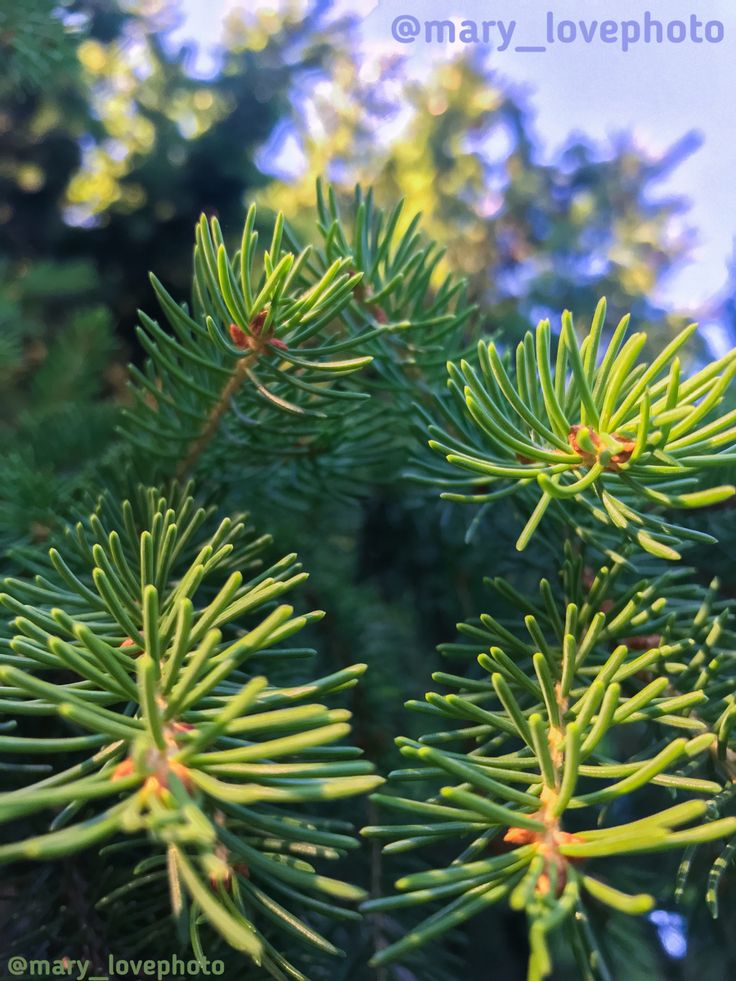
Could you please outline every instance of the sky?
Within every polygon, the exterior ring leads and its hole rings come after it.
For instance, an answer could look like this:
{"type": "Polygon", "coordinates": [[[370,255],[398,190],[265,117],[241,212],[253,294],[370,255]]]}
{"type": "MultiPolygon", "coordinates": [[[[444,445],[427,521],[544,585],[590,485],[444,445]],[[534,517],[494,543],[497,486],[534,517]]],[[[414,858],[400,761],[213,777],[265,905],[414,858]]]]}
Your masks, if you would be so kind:
{"type": "MultiPolygon", "coordinates": [[[[459,43],[460,30],[469,41],[476,34],[483,41],[483,21],[503,22],[505,35],[495,26],[486,29],[491,65],[510,82],[528,88],[535,126],[545,156],[552,156],[576,131],[603,142],[614,133],[630,129],[643,147],[661,151],[692,129],[701,135],[703,143],[693,156],[680,165],[661,189],[691,199],[690,223],[698,233],[690,261],[665,285],[659,299],[680,309],[695,308],[719,291],[726,279],[726,264],[733,253],[736,236],[736,85],[736,4],[731,0],[376,0],[338,0],[339,9],[361,16],[360,33],[364,55],[369,58],[392,52],[404,55],[406,79],[423,78],[436,60],[471,50],[472,44],[459,43]],[[451,18],[456,24],[456,44],[425,41],[425,21],[451,18]],[[400,16],[415,18],[404,31],[420,29],[420,36],[408,43],[394,39],[392,27],[400,16]],[[650,27],[650,43],[644,43],[646,11],[663,25],[661,44],[655,24],[650,27]],[[666,38],[669,23],[682,21],[686,39],[680,42],[681,27],[671,26],[672,41],[666,38]],[[625,52],[622,40],[623,30],[631,39],[625,52]],[[543,46],[546,51],[525,51],[516,49],[543,46]],[[548,18],[552,24],[552,44],[548,40],[548,18]],[[601,30],[607,31],[608,43],[601,42],[601,30]],[[510,21],[516,25],[509,38],[510,21]]],[[[178,0],[184,20],[176,35],[197,40],[205,67],[208,48],[216,43],[225,12],[246,5],[249,11],[274,9],[276,0],[178,0]]],[[[394,29],[401,36],[401,24],[394,29]]]]}

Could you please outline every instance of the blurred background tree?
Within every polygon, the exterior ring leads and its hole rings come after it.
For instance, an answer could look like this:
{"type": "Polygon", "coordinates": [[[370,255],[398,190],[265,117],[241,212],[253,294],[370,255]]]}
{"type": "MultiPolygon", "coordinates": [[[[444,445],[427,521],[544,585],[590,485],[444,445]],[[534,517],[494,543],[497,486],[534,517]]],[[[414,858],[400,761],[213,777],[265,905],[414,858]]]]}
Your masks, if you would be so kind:
{"type": "Polygon", "coordinates": [[[280,142],[290,139],[302,157],[295,181],[287,180],[266,189],[264,199],[293,215],[309,201],[315,173],[325,173],[347,192],[356,181],[376,187],[380,199],[406,198],[408,215],[421,211],[428,234],[445,245],[447,253],[437,277],[452,269],[470,278],[472,297],[481,302],[491,324],[516,337],[531,323],[564,308],[591,309],[603,294],[616,314],[628,311],[647,327],[676,328],[683,319],[656,306],[650,296],[687,255],[692,238],[684,220],[687,202],[659,192],[658,186],[699,143],[691,133],[659,155],[643,149],[629,133],[617,134],[605,148],[581,136],[571,141],[553,162],[545,162],[534,132],[532,113],[527,97],[490,70],[481,58],[463,58],[438,65],[423,84],[402,84],[402,60],[396,55],[357,64],[349,50],[334,50],[329,74],[297,102],[290,129],[281,128],[280,142]]]}
{"type": "MultiPolygon", "coordinates": [[[[375,187],[379,203],[407,199],[406,216],[422,211],[424,230],[447,248],[436,274],[461,273],[484,314],[474,329],[499,331],[510,343],[538,319],[567,307],[590,313],[605,293],[613,318],[631,310],[638,327],[666,336],[685,319],[653,301],[657,288],[688,255],[687,202],[661,193],[660,184],[697,144],[691,135],[658,155],[623,133],[602,147],[580,136],[550,160],[535,139],[531,100],[475,59],[454,60],[429,67],[424,81],[407,83],[400,57],[362,51],[350,18],[337,16],[330,0],[282,4],[279,13],[233,13],[225,23],[218,63],[205,77],[196,69],[194,48],[173,40],[181,10],[164,0],[0,0],[0,368],[2,409],[0,448],[6,467],[0,493],[0,540],[5,548],[44,539],[86,490],[90,463],[111,452],[113,427],[125,398],[123,361],[141,358],[133,335],[138,307],[157,315],[146,273],[153,269],[177,300],[186,300],[190,289],[192,230],[200,211],[219,215],[226,236],[239,234],[246,202],[255,198],[267,209],[283,209],[297,233],[306,233],[313,216],[314,178],[323,173],[347,199],[356,180],[375,187]]],[[[455,620],[483,609],[479,587],[483,574],[500,573],[506,532],[498,520],[499,557],[489,570],[487,556],[460,548],[457,519],[386,486],[368,489],[359,505],[329,501],[312,513],[306,533],[303,514],[276,511],[246,487],[231,489],[234,505],[248,507],[285,548],[297,539],[317,592],[312,601],[332,612],[319,644],[330,667],[363,659],[372,666],[355,706],[357,737],[383,770],[390,768],[394,754],[390,734],[407,729],[401,700],[421,694],[437,658],[433,646],[452,638],[455,620]],[[362,646],[350,651],[357,624],[362,646]]],[[[512,916],[494,929],[476,929],[467,955],[461,934],[450,942],[447,955],[462,953],[468,978],[484,977],[492,951],[496,977],[522,978],[527,952],[512,940],[519,926],[512,916]]],[[[620,944],[629,979],[695,977],[690,958],[674,962],[663,947],[637,969],[624,936],[620,944]]],[[[363,966],[374,938],[367,932],[356,946],[346,978],[370,977],[363,966]]],[[[728,299],[718,308],[729,325],[735,319],[728,299]]],[[[655,926],[643,923],[636,929],[655,938],[655,926]]],[[[704,972],[701,949],[697,977],[718,977],[704,972]]],[[[725,946],[724,929],[716,928],[716,942],[725,946]]]]}

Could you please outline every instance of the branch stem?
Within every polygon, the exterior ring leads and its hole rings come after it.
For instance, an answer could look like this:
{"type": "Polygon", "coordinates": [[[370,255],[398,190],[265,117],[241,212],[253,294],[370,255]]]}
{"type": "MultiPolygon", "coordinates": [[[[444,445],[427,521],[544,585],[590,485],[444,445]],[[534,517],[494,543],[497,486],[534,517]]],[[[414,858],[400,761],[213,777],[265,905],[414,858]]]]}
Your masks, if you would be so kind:
{"type": "Polygon", "coordinates": [[[258,359],[257,354],[250,354],[239,359],[231,376],[223,388],[217,401],[210,412],[201,433],[196,437],[177,467],[176,474],[180,479],[188,475],[196,465],[201,455],[217,431],[223,416],[226,412],[232,398],[238,391],[245,380],[248,371],[258,359]]]}

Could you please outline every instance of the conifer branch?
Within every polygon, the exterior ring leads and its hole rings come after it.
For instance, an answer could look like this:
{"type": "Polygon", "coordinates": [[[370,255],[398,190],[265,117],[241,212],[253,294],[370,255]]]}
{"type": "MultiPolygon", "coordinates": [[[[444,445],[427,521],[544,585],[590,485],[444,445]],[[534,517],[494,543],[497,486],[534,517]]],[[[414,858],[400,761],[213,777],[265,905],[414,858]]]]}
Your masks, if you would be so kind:
{"type": "Polygon", "coordinates": [[[448,385],[453,403],[443,408],[449,431],[426,416],[430,448],[446,459],[449,469],[425,468],[414,479],[446,488],[443,499],[486,505],[511,494],[536,503],[516,543],[519,550],[526,548],[551,505],[572,516],[582,508],[583,520],[601,522],[659,558],[680,559],[679,547],[686,541],[714,543],[713,537],[671,523],[661,510],[707,508],[734,496],[734,485],[702,486],[710,470],[724,470],[736,461],[734,411],[715,416],[736,370],[736,349],[684,380],[678,354],[697,327],[693,323],[672,340],[651,363],[637,361],[647,339],[643,332],[627,337],[629,317],[622,319],[599,358],[607,304],[601,299],[586,337],[579,343],[570,312],[564,312],[556,352],[552,350],[550,322],[544,321],[517,346],[515,368],[510,369],[495,342],[478,344],[477,365],[448,363],[448,385]],[[474,473],[475,477],[457,477],[457,470],[474,473]]]}
{"type": "Polygon", "coordinates": [[[309,946],[334,954],[338,950],[274,899],[282,891],[308,906],[315,895],[356,901],[363,891],[301,867],[281,863],[280,856],[303,848],[324,859],[340,857],[355,844],[346,834],[317,830],[311,820],[292,817],[291,807],[368,792],[383,781],[352,747],[333,745],[347,735],[349,712],[308,701],[310,697],[327,698],[356,684],[366,665],[354,665],[303,686],[273,686],[250,665],[307,656],[310,650],[284,646],[286,641],[323,614],[298,615],[280,599],[305,578],[293,555],[252,575],[261,547],[241,522],[225,520],[207,534],[196,536],[208,516],[185,497],[176,512],[156,491],[141,489],[137,500],[125,502],[119,512],[109,500],[70,538],[81,558],[93,561],[80,575],[52,549],[53,574],[35,581],[9,580],[0,601],[13,613],[15,635],[0,654],[0,712],[19,718],[0,738],[0,750],[51,759],[68,752],[81,754],[81,762],[0,796],[0,822],[14,829],[0,849],[0,864],[59,858],[127,836],[145,834],[152,859],[167,853],[170,898],[175,921],[191,916],[192,930],[201,916],[229,945],[281,977],[272,948],[261,932],[261,920],[272,918],[309,946]],[[28,715],[56,718],[67,734],[35,737],[20,723],[28,715]],[[28,817],[58,812],[40,835],[27,832],[28,817]],[[250,578],[237,568],[245,558],[250,578]]]}
{"type": "MultiPolygon", "coordinates": [[[[139,931],[136,899],[146,892],[145,929],[133,944],[170,943],[170,924],[192,952],[225,951],[229,969],[242,971],[242,953],[272,977],[307,978],[291,957],[295,941],[312,958],[341,953],[319,924],[361,918],[348,904],[367,899],[361,886],[324,876],[317,866],[357,848],[350,826],[317,813],[320,804],[373,791],[383,783],[359,749],[345,744],[351,714],[334,701],[360,681],[366,665],[347,663],[298,685],[281,671],[316,654],[291,639],[322,617],[321,610],[299,616],[283,599],[306,578],[294,554],[268,565],[269,536],[254,536],[242,515],[218,521],[176,481],[160,492],[148,478],[197,476],[207,497],[260,473],[274,506],[315,490],[331,503],[397,478],[419,416],[436,457],[409,475],[451,500],[480,504],[487,514],[507,495],[528,515],[516,548],[537,544],[544,521],[553,564],[532,596],[491,569],[492,611],[458,625],[458,639],[439,648],[453,666],[432,675],[437,689],[407,704],[437,730],[396,740],[406,764],[369,803],[370,815],[386,808],[397,820],[362,829],[371,846],[371,894],[362,909],[372,915],[376,969],[400,959],[435,978],[436,940],[501,903],[527,914],[531,950],[529,981],[550,975],[557,932],[566,928],[586,978],[606,977],[593,910],[601,904],[613,913],[646,914],[656,901],[627,874],[632,865],[668,849],[683,852],[676,894],[692,880],[697,849],[716,847],[703,893],[714,914],[735,854],[736,634],[716,580],[703,587],[695,570],[670,564],[686,545],[716,541],[699,528],[674,525],[672,510],[705,508],[733,498],[734,486],[710,480],[736,462],[736,416],[721,408],[736,367],[736,351],[685,378],[679,356],[695,327],[690,325],[649,361],[640,360],[647,339],[622,320],[604,345],[605,301],[581,341],[567,312],[555,345],[548,321],[526,335],[512,359],[497,339],[464,351],[473,311],[461,280],[437,277],[442,253],[397,206],[385,213],[359,187],[346,210],[333,189],[317,185],[317,244],[303,248],[277,215],[267,249],[259,251],[255,208],[247,213],[240,250],[230,256],[216,219],[197,225],[192,309],[179,305],[153,277],[168,329],[141,313],[140,339],[149,361],[131,371],[132,406],[125,417],[126,469],[148,479],[130,495],[128,475],[112,474],[96,506],[45,557],[28,548],[21,557],[29,574],[8,579],[1,600],[10,617],[0,648],[0,745],[14,783],[0,795],[0,865],[66,858],[86,849],[105,874],[95,908],[139,931]],[[439,847],[440,857],[397,873],[396,894],[383,895],[380,879],[390,857],[439,847]],[[402,917],[429,904],[437,908],[407,930],[402,917]]],[[[350,639],[373,614],[361,596],[363,618],[350,619],[350,639]]]]}
{"type": "Polygon", "coordinates": [[[334,190],[317,185],[318,226],[323,246],[300,245],[280,214],[274,222],[269,249],[259,256],[255,207],[248,211],[239,252],[229,257],[217,219],[198,222],[194,255],[194,300],[191,313],[176,303],[154,276],[152,282],[173,333],[169,334],[143,313],[138,336],[150,359],[143,371],[132,367],[134,409],[128,411],[124,431],[142,475],[186,477],[195,471],[209,446],[223,474],[242,479],[244,465],[292,487],[295,478],[320,493],[327,489],[337,496],[355,495],[375,481],[395,479],[411,441],[412,402],[420,395],[425,401],[450,349],[463,352],[463,329],[476,310],[465,299],[465,282],[448,277],[435,288],[432,278],[442,254],[418,233],[418,217],[399,235],[400,205],[387,215],[357,187],[351,227],[340,215],[334,190]],[[363,382],[359,387],[351,377],[359,371],[363,382]]]}
{"type": "Polygon", "coordinates": [[[703,663],[703,644],[714,643],[712,623],[698,613],[707,597],[696,587],[680,590],[683,573],[664,572],[653,581],[632,581],[629,562],[589,574],[579,559],[569,557],[563,568],[565,606],[558,610],[548,583],[542,582],[540,602],[515,592],[501,579],[493,583],[500,597],[523,618],[527,641],[517,627],[489,614],[459,628],[467,640],[442,647],[447,656],[476,658],[480,671],[466,677],[440,672],[434,679],[452,690],[449,694],[427,693],[425,702],[408,704],[448,727],[418,740],[400,738],[397,745],[412,767],[392,773],[393,782],[433,781],[440,791],[425,802],[399,796],[375,795],[376,802],[414,822],[367,827],[362,834],[386,844],[387,854],[419,849],[440,841],[466,840],[452,864],[398,880],[399,895],[363,904],[368,912],[452,899],[449,903],[374,958],[377,965],[398,959],[489,905],[503,900],[528,913],[532,951],[529,978],[543,978],[552,969],[546,936],[590,900],[636,916],[654,907],[653,896],[628,895],[608,882],[606,872],[588,871],[588,863],[621,856],[690,847],[735,835],[736,817],[722,813],[731,795],[710,763],[717,744],[716,731],[696,714],[711,701],[703,690],[685,685],[682,694],[671,681],[687,673],[687,662],[703,663]],[[601,822],[612,801],[646,787],[664,787],[686,797],[682,802],[608,828],[601,822]],[[620,728],[641,722],[653,728],[650,753],[614,758],[620,728]],[[679,596],[672,613],[667,613],[667,596],[679,596]]]}

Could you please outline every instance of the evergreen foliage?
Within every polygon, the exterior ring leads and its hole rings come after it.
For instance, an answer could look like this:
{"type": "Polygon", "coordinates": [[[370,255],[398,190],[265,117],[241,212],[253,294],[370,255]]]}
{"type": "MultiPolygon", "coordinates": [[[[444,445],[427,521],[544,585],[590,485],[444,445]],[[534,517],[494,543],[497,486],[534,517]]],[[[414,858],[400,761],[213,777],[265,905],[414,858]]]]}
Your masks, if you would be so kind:
{"type": "Polygon", "coordinates": [[[641,502],[653,502],[670,509],[713,506],[732,497],[736,490],[731,484],[703,489],[701,471],[707,468],[725,468],[734,462],[734,455],[720,451],[734,442],[733,411],[706,422],[712,409],[720,404],[736,369],[736,353],[732,352],[684,380],[677,354],[697,327],[694,323],[678,334],[650,364],[637,362],[648,336],[641,331],[626,338],[629,317],[622,319],[598,358],[607,304],[599,302],[588,336],[579,346],[570,312],[563,314],[561,331],[552,366],[550,322],[544,321],[517,346],[514,370],[509,374],[495,343],[478,343],[478,371],[466,361],[448,364],[448,385],[460,406],[460,418],[455,421],[456,437],[429,423],[430,447],[445,456],[448,463],[478,475],[469,482],[501,488],[467,495],[446,491],[445,499],[486,504],[537,483],[541,493],[516,545],[520,551],[526,547],[552,501],[573,500],[582,504],[593,518],[623,530],[649,552],[667,559],[680,559],[675,547],[682,536],[708,542],[708,537],[670,524],[659,515],[642,514],[641,502]]]}
{"type": "Polygon", "coordinates": [[[124,375],[108,311],[96,299],[94,268],[86,262],[41,262],[29,264],[0,263],[0,453],[3,459],[3,480],[0,486],[0,541],[4,552],[32,541],[44,541],[86,489],[91,470],[108,450],[120,412],[114,400],[124,375]]]}
{"type": "MultiPolygon", "coordinates": [[[[531,976],[719,979],[734,969],[734,792],[733,461],[732,353],[705,367],[697,333],[654,301],[655,287],[687,248],[681,201],[652,192],[694,145],[690,137],[656,155],[619,136],[604,150],[579,139],[542,163],[525,103],[475,60],[442,63],[425,83],[406,86],[399,59],[356,72],[348,24],[334,21],[329,1],[229,25],[218,74],[198,79],[155,3],[0,1],[2,190],[0,296],[2,622],[0,626],[0,946],[4,955],[85,956],[104,974],[107,955],[222,957],[228,977],[449,981],[486,972],[490,951],[499,977],[521,977],[528,936],[531,976]],[[112,329],[124,337],[140,304],[152,314],[149,267],[162,319],[142,315],[127,394],[112,329]],[[281,185],[266,174],[286,131],[304,153],[304,173],[281,185]],[[689,956],[677,967],[663,942],[676,909],[689,956]],[[605,323],[602,293],[616,322],[629,309],[640,335],[605,323]],[[199,211],[190,303],[189,231],[199,211]],[[402,115],[399,136],[376,139],[376,129],[402,115]],[[320,185],[313,208],[313,176],[324,170],[336,184],[320,185]],[[293,106],[312,123],[284,127],[293,106]],[[237,227],[243,198],[260,202],[237,227]],[[436,691],[417,697],[431,673],[436,691]]],[[[709,318],[733,323],[730,292],[709,318]]]]}
{"type": "MultiPolygon", "coordinates": [[[[366,903],[367,910],[399,909],[452,897],[452,901],[375,958],[378,965],[440,934],[491,904],[503,901],[527,913],[530,923],[531,958],[529,976],[540,979],[551,970],[545,934],[570,919],[582,977],[605,972],[605,964],[584,912],[591,899],[635,916],[655,908],[653,895],[629,895],[612,885],[621,857],[692,846],[735,834],[736,817],[719,817],[719,807],[731,797],[733,776],[728,743],[733,711],[733,653],[728,649],[713,658],[723,627],[724,610],[714,613],[713,593],[689,584],[684,575],[665,572],[633,582],[629,561],[592,571],[568,548],[559,594],[543,579],[538,599],[521,595],[501,579],[492,583],[498,599],[517,612],[508,625],[490,614],[459,626],[462,643],[443,645],[443,652],[453,658],[476,659],[480,669],[469,676],[437,672],[433,680],[451,689],[450,694],[427,693],[425,703],[408,703],[448,727],[417,740],[400,739],[400,751],[413,766],[391,774],[396,781],[432,781],[439,789],[427,802],[398,796],[376,796],[382,806],[402,813],[409,823],[363,828],[363,835],[389,841],[386,852],[399,853],[452,838],[466,843],[449,866],[405,876],[396,883],[402,893],[366,903]],[[636,792],[651,804],[636,818],[616,802],[636,792]],[[667,807],[665,794],[644,793],[660,786],[685,798],[667,807]],[[638,724],[644,730],[631,754],[631,739],[622,729],[638,724]]],[[[731,856],[729,844],[711,872],[711,893],[731,856]]]]}
{"type": "Polygon", "coordinates": [[[60,807],[47,832],[0,846],[0,861],[57,858],[125,834],[149,840],[151,856],[137,867],[144,873],[168,874],[172,910],[199,951],[201,917],[235,949],[245,952],[276,976],[293,969],[253,924],[253,918],[280,926],[292,937],[334,954],[335,947],[281,905],[279,897],[329,913],[330,905],[314,897],[361,898],[361,890],[281,860],[285,855],[339,858],[355,841],[319,828],[278,808],[364,792],[381,782],[354,749],[331,745],[347,734],[349,712],[308,701],[330,696],[355,684],[366,666],[361,664],[296,687],[269,686],[266,677],[252,672],[249,662],[309,656],[310,650],[283,644],[322,613],[294,616],[293,607],[276,602],[306,578],[292,554],[270,567],[258,569],[265,541],[248,533],[246,523],[227,519],[203,535],[208,513],[187,496],[161,497],[151,490],[118,508],[104,499],[87,525],[76,525],[76,565],[90,569],[82,579],[56,550],[50,551],[55,577],[38,576],[34,584],[9,579],[3,602],[13,612],[16,635],[2,656],[3,714],[36,719],[50,715],[85,734],[53,737],[15,736],[15,722],[5,723],[0,747],[41,759],[78,750],[89,754],[84,761],[2,796],[0,821],[6,822],[60,807]],[[87,803],[91,812],[75,820],[87,803]]]}
{"type": "Polygon", "coordinates": [[[304,485],[303,496],[308,504],[321,491],[344,496],[397,476],[409,443],[412,400],[431,394],[430,384],[441,374],[448,334],[458,335],[475,310],[464,301],[462,281],[448,277],[437,292],[431,290],[431,276],[442,254],[417,231],[418,215],[398,234],[401,206],[386,215],[358,192],[352,211],[352,230],[341,223],[335,193],[318,187],[318,226],[324,246],[288,249],[283,215],[275,219],[267,251],[257,260],[256,208],[249,209],[239,250],[229,257],[217,219],[198,224],[192,316],[178,305],[154,276],[153,285],[173,332],[173,337],[143,313],[138,336],[150,358],[144,370],[132,368],[134,407],[126,412],[126,437],[158,472],[190,473],[211,441],[229,451],[215,456],[222,478],[242,479],[244,471],[270,481],[272,492],[286,503],[294,479],[304,485]],[[360,386],[352,377],[357,371],[368,375],[360,386]]]}
{"type": "MultiPolygon", "coordinates": [[[[363,836],[373,840],[367,935],[378,971],[399,960],[418,978],[456,975],[455,939],[439,957],[433,941],[491,907],[506,905],[528,917],[531,979],[549,975],[561,931],[569,930],[582,978],[611,977],[600,916],[649,914],[665,893],[696,888],[715,914],[734,852],[734,640],[727,601],[693,569],[670,562],[708,535],[672,524],[671,509],[719,506],[735,493],[732,485],[710,486],[709,473],[733,462],[733,413],[722,410],[733,354],[684,377],[677,354],[694,330],[688,327],[648,362],[637,363],[647,338],[626,335],[626,319],[607,338],[601,301],[582,340],[566,312],[555,344],[547,321],[522,340],[513,364],[499,340],[480,340],[461,280],[431,281],[440,253],[397,208],[384,213],[358,189],[346,220],[331,189],[317,188],[317,245],[303,247],[278,215],[262,250],[250,208],[238,250],[231,253],[216,219],[201,218],[196,230],[192,304],[184,307],[153,279],[168,328],[142,314],[140,337],[149,359],[131,372],[131,400],[116,444],[85,483],[97,499],[53,539],[48,558],[29,546],[16,553],[22,573],[6,579],[2,601],[9,615],[0,653],[3,771],[1,860],[21,882],[28,859],[53,865],[79,853],[100,881],[92,901],[108,941],[211,957],[221,952],[233,971],[250,962],[276,979],[332,976],[323,959],[351,947],[358,912],[341,904],[367,898],[344,798],[367,794],[383,782],[363,748],[383,766],[390,754],[376,750],[376,729],[359,717],[359,746],[343,744],[350,712],[391,698],[383,659],[393,640],[379,637],[372,670],[385,688],[360,693],[364,667],[341,650],[342,664],[323,672],[311,643],[293,646],[297,633],[319,637],[322,612],[299,614],[281,600],[307,578],[294,554],[274,559],[269,536],[256,536],[243,516],[222,517],[245,480],[259,515],[277,517],[290,497],[326,503],[323,527],[335,526],[370,485],[400,487],[412,502],[420,536],[432,527],[435,506],[422,488],[438,484],[446,499],[478,502],[486,509],[544,501],[548,575],[529,562],[520,588],[514,560],[482,550],[496,598],[491,612],[459,624],[459,640],[440,649],[461,668],[433,674],[444,690],[408,703],[424,720],[397,743],[408,764],[370,801],[363,836]],[[399,481],[398,468],[414,430],[423,425],[446,461],[408,473],[421,487],[399,481]],[[682,867],[652,866],[644,888],[638,864],[662,852],[680,855],[682,867]],[[322,874],[322,863],[351,855],[345,881],[322,874]],[[458,467],[470,470],[473,493],[459,493],[458,467]],[[411,927],[414,905],[440,907],[411,927]],[[383,871],[397,879],[398,894],[383,895],[383,871]],[[383,809],[399,814],[398,823],[378,824],[383,809]]],[[[368,622],[341,597],[340,562],[327,587],[353,635],[368,622]]],[[[279,519],[295,538],[303,531],[303,514],[279,519]]],[[[474,521],[476,540],[492,545],[486,520],[474,521]]],[[[542,517],[539,504],[521,544],[542,517]]]]}
{"type": "Polygon", "coordinates": [[[77,70],[74,43],[70,37],[71,31],[63,21],[63,8],[47,0],[31,0],[22,5],[4,2],[0,7],[0,53],[3,69],[0,79],[0,96],[12,90],[32,90],[46,87],[64,76],[73,77],[77,70]]]}

